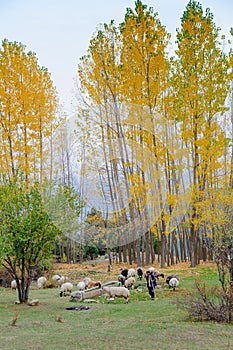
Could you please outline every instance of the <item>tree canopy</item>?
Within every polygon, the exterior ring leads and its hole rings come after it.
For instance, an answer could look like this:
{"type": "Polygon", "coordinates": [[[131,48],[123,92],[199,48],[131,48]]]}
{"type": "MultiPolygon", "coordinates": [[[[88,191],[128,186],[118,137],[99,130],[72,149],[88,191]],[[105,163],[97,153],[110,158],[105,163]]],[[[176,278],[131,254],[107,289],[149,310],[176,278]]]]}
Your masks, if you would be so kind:
{"type": "Polygon", "coordinates": [[[17,281],[19,302],[27,302],[29,293],[29,288],[33,277],[33,273],[40,261],[50,256],[54,245],[55,237],[60,233],[54,225],[45,210],[41,196],[38,184],[35,184],[29,188],[21,176],[17,173],[13,179],[2,178],[0,189],[0,248],[0,263],[8,270],[12,277],[17,281]]]}
{"type": "MultiPolygon", "coordinates": [[[[115,233],[116,238],[115,242],[123,242],[119,237],[125,236],[125,245],[128,252],[133,248],[137,263],[141,264],[140,240],[144,247],[151,247],[154,233],[160,242],[161,265],[174,263],[174,255],[183,259],[189,258],[193,267],[206,255],[204,240],[205,236],[212,236],[206,209],[217,196],[218,191],[228,187],[232,170],[232,144],[228,142],[232,137],[232,120],[228,112],[227,99],[231,93],[232,67],[232,54],[223,52],[220,40],[220,29],[216,27],[213,15],[209,9],[204,10],[200,3],[192,0],[188,2],[181,20],[181,27],[177,29],[177,48],[174,56],[169,56],[169,43],[170,37],[153,8],[149,8],[142,1],[136,0],[134,9],[127,8],[124,22],[117,26],[113,21],[100,27],[91,39],[87,55],[81,59],[78,71],[81,91],[89,113],[85,113],[84,125],[95,127],[98,132],[87,144],[98,145],[95,150],[86,147],[84,167],[87,171],[84,176],[89,177],[87,162],[93,164],[93,156],[97,160],[94,172],[99,175],[99,183],[96,179],[96,192],[100,197],[99,204],[106,219],[113,218],[118,229],[115,233]],[[98,151],[101,147],[103,154],[102,159],[98,151]],[[89,123],[85,123],[89,116],[89,123]]],[[[148,248],[146,261],[151,257],[153,262],[153,250],[148,248]]]]}

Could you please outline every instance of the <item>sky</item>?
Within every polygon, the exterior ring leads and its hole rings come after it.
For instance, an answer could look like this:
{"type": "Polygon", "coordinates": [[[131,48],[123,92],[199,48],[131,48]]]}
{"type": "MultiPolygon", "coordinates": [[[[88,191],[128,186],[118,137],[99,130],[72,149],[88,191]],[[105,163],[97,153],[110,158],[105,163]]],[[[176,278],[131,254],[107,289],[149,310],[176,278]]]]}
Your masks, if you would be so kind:
{"type": "MultiPolygon", "coordinates": [[[[124,19],[125,12],[127,7],[134,9],[135,5],[135,0],[20,0],[0,0],[0,41],[6,38],[10,41],[16,41],[26,45],[26,52],[31,51],[35,52],[39,62],[39,65],[47,68],[51,74],[53,82],[57,89],[60,101],[64,105],[64,110],[68,113],[72,112],[72,103],[75,99],[75,79],[77,75],[77,69],[80,59],[86,52],[92,35],[100,24],[109,23],[112,19],[117,24],[121,23],[124,19]]],[[[163,25],[166,27],[168,32],[171,33],[173,42],[175,41],[176,28],[180,28],[180,19],[189,0],[142,0],[149,7],[153,7],[163,25]]],[[[233,0],[198,0],[202,5],[203,9],[209,8],[213,14],[215,24],[222,29],[221,34],[228,34],[231,27],[233,27],[233,0]]]]}

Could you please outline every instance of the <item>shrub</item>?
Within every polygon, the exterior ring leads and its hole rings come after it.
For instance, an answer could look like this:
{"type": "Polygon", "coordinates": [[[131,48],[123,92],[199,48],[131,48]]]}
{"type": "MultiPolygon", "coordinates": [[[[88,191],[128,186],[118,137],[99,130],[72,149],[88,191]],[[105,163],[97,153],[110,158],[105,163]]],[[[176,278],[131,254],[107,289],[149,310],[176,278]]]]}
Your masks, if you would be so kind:
{"type": "Polygon", "coordinates": [[[196,282],[195,286],[197,290],[197,294],[184,301],[180,301],[180,305],[187,309],[190,317],[200,321],[207,320],[219,322],[228,323],[232,322],[233,310],[233,297],[230,288],[227,292],[223,292],[220,288],[215,287],[210,289],[203,283],[196,282]]]}
{"type": "Polygon", "coordinates": [[[39,276],[43,274],[45,272],[46,272],[50,271],[52,267],[52,263],[50,259],[42,259],[38,264],[36,269],[37,273],[39,276]]]}
{"type": "Polygon", "coordinates": [[[97,247],[94,244],[90,243],[89,244],[85,246],[84,251],[84,255],[82,256],[86,259],[90,259],[93,260],[93,259],[98,257],[99,252],[97,247]]]}

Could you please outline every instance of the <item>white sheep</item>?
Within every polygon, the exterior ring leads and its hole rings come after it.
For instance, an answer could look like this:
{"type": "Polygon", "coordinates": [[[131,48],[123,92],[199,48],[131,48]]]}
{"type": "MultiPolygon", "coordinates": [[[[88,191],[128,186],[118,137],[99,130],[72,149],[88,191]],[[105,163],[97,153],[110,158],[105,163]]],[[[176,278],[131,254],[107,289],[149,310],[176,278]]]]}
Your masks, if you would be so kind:
{"type": "Polygon", "coordinates": [[[56,274],[52,276],[52,280],[56,282],[61,279],[61,276],[57,274],[56,274]]]}
{"type": "MultiPolygon", "coordinates": [[[[161,277],[164,278],[164,274],[157,270],[153,267],[150,267],[147,271],[153,272],[155,277],[157,278],[161,277]]],[[[146,273],[145,276],[146,278],[146,273]]]]}
{"type": "Polygon", "coordinates": [[[66,282],[61,285],[60,293],[60,297],[62,297],[66,293],[69,292],[70,294],[73,288],[73,284],[69,282],[66,282]]]}
{"type": "Polygon", "coordinates": [[[83,291],[85,290],[86,286],[84,281],[82,281],[78,283],[77,286],[78,290],[83,291]]]}
{"type": "Polygon", "coordinates": [[[91,280],[90,278],[86,277],[83,279],[83,281],[85,284],[85,288],[87,288],[88,284],[91,280]]]}
{"type": "Polygon", "coordinates": [[[60,276],[60,277],[57,281],[58,285],[60,286],[67,281],[68,281],[68,277],[66,276],[60,276]]]}
{"type": "Polygon", "coordinates": [[[128,288],[133,287],[133,286],[136,282],[135,278],[134,277],[130,277],[127,279],[126,280],[124,284],[125,287],[128,288]]]}
{"type": "Polygon", "coordinates": [[[128,273],[127,277],[135,277],[136,275],[136,270],[134,268],[130,268],[128,271],[128,273]]]}
{"type": "MultiPolygon", "coordinates": [[[[17,288],[17,284],[16,280],[12,280],[11,283],[11,288],[12,290],[16,290],[17,288]]],[[[21,284],[21,280],[19,280],[19,284],[21,284]]]]}
{"type": "Polygon", "coordinates": [[[47,280],[47,278],[43,276],[42,276],[38,278],[37,283],[39,289],[43,288],[44,287],[47,280]]]}
{"type": "Polygon", "coordinates": [[[155,272],[155,268],[153,267],[149,267],[147,271],[154,272],[155,272]]]}
{"type": "Polygon", "coordinates": [[[119,275],[118,276],[118,280],[121,284],[123,287],[126,279],[126,277],[121,274],[119,275]]]}
{"type": "Polygon", "coordinates": [[[169,288],[173,288],[173,290],[174,292],[176,288],[179,284],[179,280],[175,277],[172,277],[169,281],[169,288]]]}
{"type": "Polygon", "coordinates": [[[125,303],[128,303],[128,299],[130,295],[130,293],[128,289],[124,287],[111,287],[105,286],[104,285],[103,290],[109,297],[109,299],[112,298],[114,299],[114,303],[115,301],[115,297],[123,297],[125,299],[125,303]]]}

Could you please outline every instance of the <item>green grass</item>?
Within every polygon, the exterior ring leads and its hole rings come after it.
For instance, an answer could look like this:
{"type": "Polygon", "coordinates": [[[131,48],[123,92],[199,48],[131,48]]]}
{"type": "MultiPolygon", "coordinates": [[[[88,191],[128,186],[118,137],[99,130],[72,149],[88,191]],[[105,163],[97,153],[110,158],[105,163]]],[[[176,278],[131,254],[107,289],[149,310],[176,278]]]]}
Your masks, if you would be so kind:
{"type": "MultiPolygon", "coordinates": [[[[34,286],[30,292],[30,299],[36,298],[40,299],[40,304],[35,307],[14,304],[17,299],[16,292],[9,289],[0,288],[0,349],[11,350],[42,350],[109,349],[133,349],[148,350],[152,349],[167,350],[185,350],[189,349],[208,350],[226,350],[233,349],[233,325],[219,324],[212,322],[193,322],[189,320],[186,311],[177,308],[177,300],[193,292],[193,284],[196,278],[203,279],[210,285],[217,283],[218,279],[215,268],[206,267],[178,271],[181,280],[180,285],[176,292],[171,291],[160,281],[162,287],[157,289],[156,293],[158,299],[154,302],[150,300],[144,281],[140,282],[141,292],[137,288],[131,292],[129,304],[124,304],[123,299],[118,299],[116,303],[107,303],[106,297],[99,298],[98,303],[87,304],[91,310],[79,311],[67,311],[66,307],[80,305],[80,303],[71,303],[69,296],[60,298],[58,289],[49,289],[39,290],[34,286]],[[14,319],[15,326],[11,325],[14,319]]],[[[166,276],[171,272],[167,269],[166,276]]]]}

